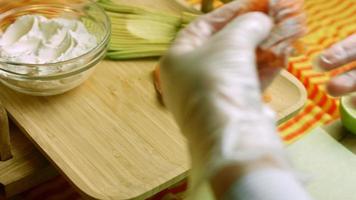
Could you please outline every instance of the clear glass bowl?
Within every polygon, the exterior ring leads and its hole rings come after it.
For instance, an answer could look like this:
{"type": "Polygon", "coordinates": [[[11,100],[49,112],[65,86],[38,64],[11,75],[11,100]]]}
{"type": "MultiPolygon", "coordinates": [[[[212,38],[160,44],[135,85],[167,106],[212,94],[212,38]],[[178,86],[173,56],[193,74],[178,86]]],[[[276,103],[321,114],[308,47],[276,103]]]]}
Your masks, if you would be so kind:
{"type": "Polygon", "coordinates": [[[11,24],[19,17],[24,15],[35,14],[44,16],[48,18],[59,17],[70,19],[76,19],[82,21],[90,33],[96,37],[98,42],[97,46],[85,54],[69,60],[61,62],[46,64],[31,64],[11,62],[0,58],[0,81],[5,85],[19,92],[32,95],[41,96],[46,96],[60,94],[72,89],[84,82],[94,70],[95,65],[103,59],[106,53],[110,39],[111,29],[110,21],[104,10],[97,5],[94,1],[88,0],[24,0],[12,1],[9,0],[4,3],[0,3],[0,33],[5,31],[7,27],[11,24]],[[46,71],[45,75],[39,75],[41,71],[46,71]]]}

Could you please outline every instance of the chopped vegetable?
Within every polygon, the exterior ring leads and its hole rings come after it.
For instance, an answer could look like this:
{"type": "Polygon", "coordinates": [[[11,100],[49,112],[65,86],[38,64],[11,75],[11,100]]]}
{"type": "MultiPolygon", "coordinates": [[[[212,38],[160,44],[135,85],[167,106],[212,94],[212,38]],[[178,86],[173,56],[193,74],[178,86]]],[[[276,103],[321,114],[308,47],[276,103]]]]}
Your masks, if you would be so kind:
{"type": "Polygon", "coordinates": [[[115,3],[110,0],[99,0],[98,4],[106,10],[112,22],[112,36],[107,57],[114,60],[119,60],[150,57],[157,57],[163,55],[170,45],[178,32],[197,17],[197,14],[183,12],[181,15],[175,15],[171,13],[166,13],[159,11],[155,11],[145,8],[115,3]]]}
{"type": "MultiPolygon", "coordinates": [[[[106,10],[112,22],[112,36],[107,57],[114,60],[119,60],[152,57],[158,57],[163,55],[175,38],[177,33],[199,16],[197,13],[183,12],[181,14],[165,13],[161,11],[157,11],[142,7],[122,4],[108,0],[98,0],[98,4],[106,10]]],[[[238,15],[253,11],[268,12],[268,0],[251,0],[245,6],[241,7],[240,12],[235,14],[238,15]]],[[[224,3],[230,0],[225,0],[224,3]]]]}

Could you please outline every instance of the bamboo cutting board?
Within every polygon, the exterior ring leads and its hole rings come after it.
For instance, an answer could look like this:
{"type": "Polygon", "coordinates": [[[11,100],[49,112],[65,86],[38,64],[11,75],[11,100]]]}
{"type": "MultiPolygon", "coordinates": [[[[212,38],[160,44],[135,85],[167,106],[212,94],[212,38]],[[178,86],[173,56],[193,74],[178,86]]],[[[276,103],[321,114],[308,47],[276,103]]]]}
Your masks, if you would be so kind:
{"type": "MultiPolygon", "coordinates": [[[[0,99],[13,119],[31,141],[39,148],[82,194],[91,199],[144,199],[186,177],[189,165],[185,141],[167,110],[161,106],[157,100],[151,77],[151,73],[157,63],[156,59],[120,62],[104,61],[98,65],[94,75],[80,87],[66,94],[50,97],[32,97],[17,93],[1,85],[0,99]]],[[[304,103],[306,96],[302,85],[286,72],[283,72],[269,90],[272,95],[272,106],[278,113],[278,118],[282,120],[300,108],[304,103]]],[[[140,3],[151,4],[157,8],[176,11],[180,9],[178,5],[172,1],[160,0],[133,0],[129,3],[140,3]]]]}

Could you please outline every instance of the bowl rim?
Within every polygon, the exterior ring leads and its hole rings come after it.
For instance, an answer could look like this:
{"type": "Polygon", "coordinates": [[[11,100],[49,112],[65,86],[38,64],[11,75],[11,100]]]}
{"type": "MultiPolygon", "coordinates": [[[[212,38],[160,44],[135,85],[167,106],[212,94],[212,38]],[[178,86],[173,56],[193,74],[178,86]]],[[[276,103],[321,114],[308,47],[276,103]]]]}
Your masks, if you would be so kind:
{"type": "MultiPolygon", "coordinates": [[[[109,17],[103,8],[98,5],[95,1],[91,0],[85,0],[92,4],[104,15],[105,19],[105,25],[107,29],[105,35],[101,41],[93,48],[89,51],[79,56],[66,60],[57,62],[40,64],[27,63],[8,61],[4,60],[0,58],[0,64],[3,64],[18,66],[39,67],[44,66],[42,67],[55,66],[67,64],[70,64],[78,60],[86,57],[94,52],[96,52],[101,49],[108,44],[110,39],[111,33],[111,21],[109,17]]],[[[33,5],[23,6],[11,9],[5,12],[0,14],[0,17],[12,12],[20,10],[24,10],[22,9],[40,5],[44,5],[48,6],[48,5],[38,3],[40,4],[33,5]]],[[[11,71],[4,69],[0,66],[0,70],[4,72],[21,76],[28,76],[25,74],[23,74],[11,71]]],[[[82,67],[78,68],[76,68],[73,70],[67,72],[70,73],[77,70],[80,70],[82,67]]],[[[53,76],[57,74],[53,74],[51,75],[37,76],[40,77],[53,76]]],[[[52,4],[54,5],[50,5],[50,7],[57,6],[61,4],[52,4]]],[[[66,74],[65,71],[64,74],[66,74]]],[[[105,50],[106,52],[106,47],[105,50]]],[[[31,76],[34,77],[36,76],[31,76]]]]}

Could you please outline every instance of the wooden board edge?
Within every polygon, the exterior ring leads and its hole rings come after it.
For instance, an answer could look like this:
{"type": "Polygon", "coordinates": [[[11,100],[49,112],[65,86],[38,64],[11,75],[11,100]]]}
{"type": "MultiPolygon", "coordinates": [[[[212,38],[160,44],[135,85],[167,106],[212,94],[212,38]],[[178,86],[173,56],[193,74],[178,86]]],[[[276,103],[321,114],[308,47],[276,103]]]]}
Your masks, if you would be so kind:
{"type": "Polygon", "coordinates": [[[277,119],[278,123],[279,124],[280,124],[286,121],[292,117],[296,114],[303,108],[306,103],[307,99],[307,92],[303,84],[295,77],[287,71],[286,70],[282,70],[280,75],[284,78],[291,82],[294,86],[295,85],[298,90],[300,94],[299,99],[295,104],[287,109],[279,113],[280,115],[281,116],[277,119]]]}
{"type": "Polygon", "coordinates": [[[13,157],[12,156],[11,148],[10,137],[9,124],[7,112],[1,101],[0,102],[0,162],[8,160],[13,157]]]}

